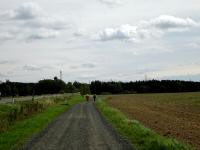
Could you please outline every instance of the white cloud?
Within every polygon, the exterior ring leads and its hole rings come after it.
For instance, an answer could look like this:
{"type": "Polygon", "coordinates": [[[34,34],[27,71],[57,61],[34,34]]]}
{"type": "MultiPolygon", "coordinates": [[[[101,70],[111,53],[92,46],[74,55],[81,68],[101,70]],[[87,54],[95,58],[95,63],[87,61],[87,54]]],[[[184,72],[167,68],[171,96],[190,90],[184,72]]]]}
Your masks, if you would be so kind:
{"type": "Polygon", "coordinates": [[[148,73],[148,77],[149,76],[152,78],[154,78],[158,76],[161,77],[177,76],[182,76],[195,75],[199,75],[200,73],[200,68],[199,70],[200,66],[197,64],[193,65],[189,65],[181,66],[175,66],[164,69],[162,69],[158,71],[153,71],[148,73]]]}
{"type": "Polygon", "coordinates": [[[200,43],[198,42],[192,42],[186,45],[190,48],[200,48],[200,43]]]}
{"type": "Polygon", "coordinates": [[[158,37],[162,36],[164,33],[169,32],[180,32],[184,31],[193,27],[199,27],[200,23],[193,20],[189,18],[180,18],[172,16],[163,15],[156,18],[152,19],[148,21],[142,21],[140,22],[136,25],[132,25],[128,24],[119,26],[121,27],[113,28],[107,28],[98,32],[94,37],[98,40],[106,41],[111,40],[121,40],[132,41],[137,42],[147,38],[158,37]]]}
{"type": "Polygon", "coordinates": [[[42,29],[40,30],[30,34],[29,35],[27,38],[28,40],[41,39],[55,38],[56,37],[60,34],[58,31],[52,30],[42,29]]]}
{"type": "Polygon", "coordinates": [[[107,28],[104,30],[99,32],[99,38],[102,40],[106,40],[104,41],[108,40],[121,39],[130,39],[128,38],[136,36],[137,32],[137,28],[136,26],[132,26],[127,24],[128,25],[123,25],[118,28],[107,28]]]}
{"type": "Polygon", "coordinates": [[[36,3],[32,2],[28,2],[23,4],[17,8],[13,10],[9,10],[0,14],[0,20],[1,18],[0,25],[0,30],[2,30],[5,32],[0,34],[0,39],[8,40],[12,40],[14,37],[17,38],[22,38],[35,39],[39,39],[54,38],[58,36],[60,32],[59,30],[65,29],[67,27],[67,23],[66,22],[62,17],[48,14],[36,3]],[[11,31],[13,28],[18,31],[16,33],[12,33],[11,31]]]}
{"type": "Polygon", "coordinates": [[[120,4],[121,2],[121,0],[98,0],[101,2],[105,4],[110,5],[120,4]]]}
{"type": "Polygon", "coordinates": [[[0,40],[1,42],[4,41],[15,39],[13,38],[15,37],[14,34],[7,32],[3,32],[1,33],[0,34],[0,40]]]}
{"type": "Polygon", "coordinates": [[[151,30],[147,28],[141,28],[140,26],[136,26],[127,24],[125,25],[121,25],[120,27],[116,28],[107,28],[103,30],[98,32],[94,37],[95,40],[109,41],[110,40],[122,40],[134,42],[139,42],[143,39],[145,39],[149,37],[156,37],[161,34],[161,32],[157,30],[153,29],[151,30]]]}

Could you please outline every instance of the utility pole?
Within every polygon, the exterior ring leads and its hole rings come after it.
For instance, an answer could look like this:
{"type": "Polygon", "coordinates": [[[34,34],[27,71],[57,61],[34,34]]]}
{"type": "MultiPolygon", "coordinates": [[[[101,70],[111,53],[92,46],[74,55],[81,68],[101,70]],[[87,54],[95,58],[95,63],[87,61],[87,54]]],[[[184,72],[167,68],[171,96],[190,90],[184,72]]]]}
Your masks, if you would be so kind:
{"type": "Polygon", "coordinates": [[[60,70],[60,80],[62,80],[62,70],[60,70]]]}

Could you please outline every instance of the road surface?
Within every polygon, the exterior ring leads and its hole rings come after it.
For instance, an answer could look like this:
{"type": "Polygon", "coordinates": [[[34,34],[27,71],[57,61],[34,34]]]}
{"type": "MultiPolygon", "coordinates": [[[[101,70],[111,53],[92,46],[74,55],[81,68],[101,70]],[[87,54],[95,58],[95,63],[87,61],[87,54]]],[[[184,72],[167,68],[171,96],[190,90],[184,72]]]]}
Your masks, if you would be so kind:
{"type": "Polygon", "coordinates": [[[124,140],[119,137],[107,123],[100,115],[92,102],[83,102],[85,103],[78,104],[62,114],[45,129],[40,133],[32,138],[23,148],[27,150],[128,150],[132,148],[124,140]]]}

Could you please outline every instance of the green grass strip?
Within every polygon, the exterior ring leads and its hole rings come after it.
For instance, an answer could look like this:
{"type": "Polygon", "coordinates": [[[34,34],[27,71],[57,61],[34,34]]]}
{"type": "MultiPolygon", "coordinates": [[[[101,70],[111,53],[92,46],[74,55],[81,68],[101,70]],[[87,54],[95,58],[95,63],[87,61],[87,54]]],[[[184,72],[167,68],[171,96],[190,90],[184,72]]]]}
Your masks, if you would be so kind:
{"type": "Polygon", "coordinates": [[[13,125],[6,131],[0,134],[0,150],[5,150],[16,149],[23,145],[25,143],[26,139],[31,137],[34,133],[38,132],[43,128],[49,124],[47,123],[49,123],[62,112],[63,112],[68,109],[68,108],[81,101],[82,99],[82,97],[78,95],[79,96],[75,96],[71,99],[69,101],[57,104],[46,109],[44,112],[38,113],[24,120],[20,121],[17,122],[13,125]]]}
{"type": "Polygon", "coordinates": [[[106,119],[121,136],[129,140],[133,147],[138,150],[193,150],[187,145],[182,143],[177,141],[177,140],[164,137],[158,134],[147,128],[146,128],[138,122],[133,120],[129,120],[124,114],[117,109],[108,106],[105,101],[99,100],[96,104],[97,107],[106,119]]]}

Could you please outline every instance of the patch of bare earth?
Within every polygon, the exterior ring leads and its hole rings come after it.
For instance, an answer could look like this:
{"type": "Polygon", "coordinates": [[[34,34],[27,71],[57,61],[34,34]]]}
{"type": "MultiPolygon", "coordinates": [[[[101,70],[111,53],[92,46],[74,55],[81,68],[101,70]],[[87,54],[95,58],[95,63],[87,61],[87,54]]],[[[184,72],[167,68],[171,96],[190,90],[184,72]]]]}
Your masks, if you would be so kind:
{"type": "MultiPolygon", "coordinates": [[[[154,100],[155,98],[155,93],[153,97],[149,94],[145,95],[139,94],[141,95],[128,95],[110,96],[107,100],[108,104],[118,109],[127,115],[129,118],[137,120],[147,127],[159,133],[164,136],[175,138],[186,143],[190,144],[198,150],[200,150],[200,106],[194,105],[193,104],[184,102],[185,103],[177,102],[173,102],[173,98],[162,103],[162,98],[158,94],[159,101],[154,100]]],[[[167,98],[163,95],[163,101],[167,98]]]]}

